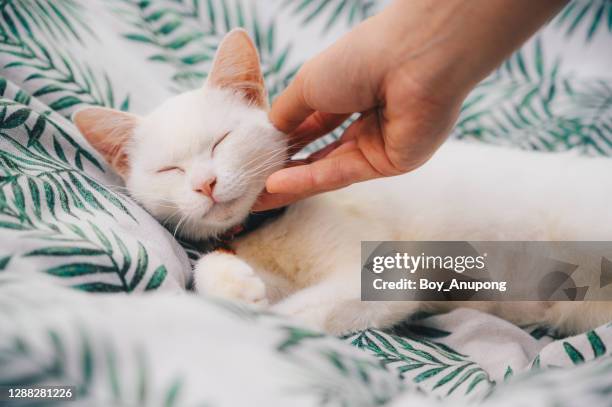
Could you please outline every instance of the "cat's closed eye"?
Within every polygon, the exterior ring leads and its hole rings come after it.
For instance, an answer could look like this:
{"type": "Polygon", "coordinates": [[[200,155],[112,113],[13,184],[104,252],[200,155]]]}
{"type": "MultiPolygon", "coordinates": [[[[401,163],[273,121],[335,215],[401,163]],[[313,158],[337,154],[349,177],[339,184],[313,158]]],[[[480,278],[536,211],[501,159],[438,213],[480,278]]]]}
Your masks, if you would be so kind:
{"type": "Polygon", "coordinates": [[[215,148],[223,141],[224,141],[226,137],[231,133],[229,131],[225,133],[220,139],[216,141],[212,148],[211,154],[212,153],[214,153],[215,148]]]}
{"type": "Polygon", "coordinates": [[[175,171],[182,173],[184,173],[184,169],[180,167],[176,166],[166,166],[168,167],[164,167],[156,171],[158,173],[165,173],[175,171]]]}

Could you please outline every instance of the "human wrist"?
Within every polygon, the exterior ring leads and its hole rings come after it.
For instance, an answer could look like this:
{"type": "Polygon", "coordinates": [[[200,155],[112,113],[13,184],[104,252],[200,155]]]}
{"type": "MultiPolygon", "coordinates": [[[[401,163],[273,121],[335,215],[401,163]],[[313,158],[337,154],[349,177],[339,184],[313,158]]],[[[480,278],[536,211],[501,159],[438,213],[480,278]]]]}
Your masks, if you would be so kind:
{"type": "Polygon", "coordinates": [[[457,97],[465,94],[494,69],[564,5],[567,0],[540,0],[535,2],[528,0],[446,0],[441,2],[433,0],[395,0],[378,17],[388,33],[386,40],[391,46],[384,50],[387,54],[384,59],[388,73],[396,76],[399,71],[430,93],[435,93],[441,98],[457,97]]]}

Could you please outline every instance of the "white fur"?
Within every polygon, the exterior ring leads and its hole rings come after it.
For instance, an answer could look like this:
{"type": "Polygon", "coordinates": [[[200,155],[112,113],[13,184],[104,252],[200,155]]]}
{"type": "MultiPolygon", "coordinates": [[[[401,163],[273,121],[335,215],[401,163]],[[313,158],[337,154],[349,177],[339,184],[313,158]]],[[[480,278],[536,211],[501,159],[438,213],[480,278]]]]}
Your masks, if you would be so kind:
{"type": "Polygon", "coordinates": [[[272,306],[279,312],[297,317],[318,328],[337,333],[372,327],[384,327],[399,321],[418,308],[448,309],[454,306],[474,307],[497,314],[516,323],[546,322],[567,332],[582,331],[612,320],[612,302],[559,303],[511,302],[468,303],[360,302],[360,240],[610,240],[612,236],[612,211],[608,208],[612,198],[612,183],[602,182],[612,171],[612,160],[603,158],[583,158],[570,153],[560,154],[533,153],[469,143],[449,142],[425,166],[409,174],[355,185],[346,189],[317,196],[293,205],[281,219],[236,242],[237,253],[257,270],[282,276],[293,285],[288,297],[272,306]]]}
{"type": "Polygon", "coordinates": [[[197,282],[199,290],[208,294],[224,298],[230,298],[253,304],[267,305],[266,290],[263,281],[258,277],[250,266],[235,256],[231,254],[220,252],[213,252],[201,258],[194,271],[198,278],[197,282]]]}
{"type": "MultiPolygon", "coordinates": [[[[425,166],[409,174],[355,185],[346,189],[317,196],[291,206],[285,216],[234,243],[240,260],[232,255],[215,253],[202,257],[195,270],[196,289],[206,293],[258,304],[271,303],[277,312],[292,316],[317,328],[337,333],[370,327],[390,326],[420,308],[447,309],[460,304],[425,304],[410,302],[360,302],[360,240],[612,240],[612,183],[603,182],[612,171],[612,159],[584,158],[571,153],[557,154],[534,153],[469,143],[448,142],[425,166]]],[[[160,220],[170,220],[175,225],[181,218],[180,233],[193,238],[205,238],[224,231],[243,220],[263,187],[266,176],[282,164],[284,144],[281,136],[269,123],[263,111],[249,106],[232,92],[206,88],[171,99],[143,120],[129,149],[130,169],[126,183],[136,198],[160,220]],[[209,199],[192,191],[193,178],[206,178],[212,174],[218,177],[219,196],[231,201],[213,206],[209,199]],[[157,174],[156,170],[169,164],[185,167],[185,174],[176,172],[157,174]],[[216,139],[227,131],[232,132],[211,157],[210,150],[216,139]]],[[[612,319],[612,306],[608,303],[467,303],[461,304],[492,312],[517,323],[544,321],[570,332],[583,330],[612,319]]]]}
{"type": "MultiPolygon", "coordinates": [[[[202,257],[195,269],[195,284],[198,291],[257,304],[270,303],[277,312],[292,316],[317,328],[337,333],[372,327],[387,327],[421,308],[446,309],[460,305],[492,312],[516,323],[547,322],[568,332],[582,331],[612,319],[612,303],[474,303],[360,302],[360,240],[612,240],[612,181],[612,159],[580,157],[570,153],[562,154],[533,153],[469,143],[448,142],[426,165],[410,174],[358,184],[343,190],[320,195],[292,205],[280,219],[235,242],[239,258],[225,253],[213,253],[202,257]]],[[[171,98],[149,115],[139,120],[127,149],[129,169],[125,177],[130,193],[162,222],[189,238],[203,239],[222,233],[244,220],[263,187],[267,176],[284,164],[286,140],[269,122],[262,106],[249,105],[238,92],[207,85],[203,88],[171,98]],[[197,185],[212,177],[217,178],[214,195],[216,202],[195,191],[197,185]],[[177,166],[185,171],[158,172],[161,168],[177,166]],[[228,136],[212,153],[213,145],[228,131],[228,136]]],[[[88,135],[88,116],[83,116],[82,132],[88,135]]],[[[253,46],[248,46],[251,58],[256,58],[253,46]]],[[[245,33],[234,33],[234,40],[239,40],[245,33]]]]}
{"type": "Polygon", "coordinates": [[[132,195],[138,200],[156,217],[174,230],[180,226],[181,234],[191,238],[204,238],[221,233],[241,222],[248,214],[262,188],[267,176],[282,165],[285,159],[285,143],[281,134],[269,123],[265,111],[245,103],[240,95],[229,90],[206,87],[173,97],[141,120],[127,149],[131,169],[126,178],[126,184],[132,195]],[[217,177],[214,196],[218,203],[214,205],[212,200],[194,191],[196,185],[212,177],[217,177]],[[181,167],[185,172],[171,171],[156,173],[160,169],[171,166],[181,167]],[[212,151],[213,145],[228,131],[228,136],[212,151]]]}

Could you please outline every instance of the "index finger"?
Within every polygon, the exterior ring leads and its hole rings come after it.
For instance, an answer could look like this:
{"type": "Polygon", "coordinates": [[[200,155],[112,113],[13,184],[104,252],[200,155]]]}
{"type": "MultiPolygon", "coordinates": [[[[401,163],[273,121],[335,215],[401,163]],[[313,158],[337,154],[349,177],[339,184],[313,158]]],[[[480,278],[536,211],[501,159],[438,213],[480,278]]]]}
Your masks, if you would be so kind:
{"type": "Polygon", "coordinates": [[[271,121],[277,129],[285,133],[290,133],[294,130],[309,116],[313,113],[314,109],[308,105],[304,97],[304,72],[302,67],[290,84],[276,99],[273,103],[269,113],[269,117],[271,121]]]}

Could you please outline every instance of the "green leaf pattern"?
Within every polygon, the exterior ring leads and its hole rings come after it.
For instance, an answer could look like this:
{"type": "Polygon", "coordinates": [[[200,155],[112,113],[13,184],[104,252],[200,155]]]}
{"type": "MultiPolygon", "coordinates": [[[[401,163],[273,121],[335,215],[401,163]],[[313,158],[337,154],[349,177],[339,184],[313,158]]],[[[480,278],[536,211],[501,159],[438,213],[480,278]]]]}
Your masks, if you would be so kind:
{"type": "MultiPolygon", "coordinates": [[[[74,384],[84,405],[296,405],[349,406],[398,405],[439,405],[438,398],[454,406],[475,402],[490,406],[514,405],[507,392],[530,394],[522,405],[571,405],[571,397],[557,397],[570,389],[603,406],[610,396],[612,324],[566,339],[545,327],[524,327],[522,333],[539,351],[522,362],[508,360],[493,370],[457,338],[461,333],[440,324],[439,316],[420,316],[387,331],[371,329],[338,339],[291,324],[270,314],[233,304],[183,295],[189,284],[190,262],[197,258],[197,247],[178,242],[128,197],[112,188],[117,179],[66,118],[81,105],[105,106],[144,113],[172,94],[200,86],[209,71],[215,50],[226,32],[237,26],[250,32],[261,55],[267,87],[272,99],[285,87],[317,44],[341,33],[384,7],[386,0],[134,0],[0,0],[0,338],[0,385],[31,384],[74,384]],[[93,295],[89,293],[151,293],[145,296],[93,295]]],[[[612,59],[601,56],[612,35],[612,0],[575,0],[468,96],[452,136],[529,149],[557,151],[572,149],[595,156],[612,154],[612,59]],[[580,68],[588,59],[606,63],[590,65],[587,73],[580,68]]],[[[314,150],[338,137],[344,127],[309,147],[314,150]]]]}

